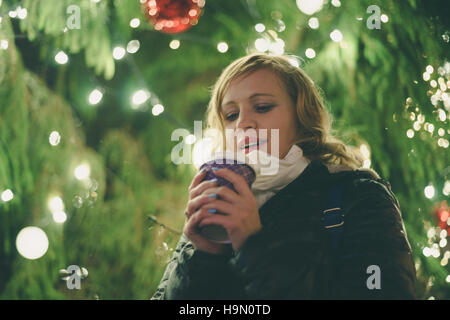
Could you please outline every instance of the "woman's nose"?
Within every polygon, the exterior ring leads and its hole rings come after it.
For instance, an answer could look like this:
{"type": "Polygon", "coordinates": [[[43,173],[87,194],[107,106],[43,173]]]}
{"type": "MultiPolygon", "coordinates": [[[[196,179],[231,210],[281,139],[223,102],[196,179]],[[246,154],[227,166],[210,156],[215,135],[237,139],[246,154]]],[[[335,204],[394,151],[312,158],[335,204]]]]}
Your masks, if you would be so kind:
{"type": "Polygon", "coordinates": [[[249,113],[241,112],[240,112],[238,120],[236,126],[237,129],[249,129],[251,128],[256,129],[256,122],[251,116],[249,113]]]}

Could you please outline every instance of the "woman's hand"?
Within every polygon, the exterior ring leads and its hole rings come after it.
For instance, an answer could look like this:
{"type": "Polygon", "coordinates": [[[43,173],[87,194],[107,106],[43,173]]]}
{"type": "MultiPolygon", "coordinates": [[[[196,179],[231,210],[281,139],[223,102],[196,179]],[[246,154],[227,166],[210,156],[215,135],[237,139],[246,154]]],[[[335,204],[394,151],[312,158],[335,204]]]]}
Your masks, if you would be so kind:
{"type": "Polygon", "coordinates": [[[183,233],[190,239],[195,249],[214,254],[220,254],[225,252],[227,245],[213,242],[207,239],[200,234],[200,229],[198,224],[204,214],[208,214],[207,209],[199,208],[203,205],[214,200],[205,191],[212,188],[217,187],[217,181],[209,180],[211,181],[201,181],[205,178],[206,170],[197,173],[193,179],[189,188],[189,199],[185,213],[186,217],[183,233]]]}
{"type": "Polygon", "coordinates": [[[236,192],[225,186],[204,189],[204,194],[201,198],[197,200],[194,206],[201,205],[201,208],[193,214],[199,227],[202,227],[209,224],[217,224],[222,226],[226,229],[232,244],[234,252],[238,251],[249,236],[259,231],[262,227],[259,215],[258,206],[257,202],[247,183],[244,178],[230,170],[226,169],[221,169],[213,172],[218,176],[223,178],[232,183],[236,192]],[[215,210],[221,214],[210,212],[215,210]],[[220,197],[220,200],[215,198],[220,197]]]}

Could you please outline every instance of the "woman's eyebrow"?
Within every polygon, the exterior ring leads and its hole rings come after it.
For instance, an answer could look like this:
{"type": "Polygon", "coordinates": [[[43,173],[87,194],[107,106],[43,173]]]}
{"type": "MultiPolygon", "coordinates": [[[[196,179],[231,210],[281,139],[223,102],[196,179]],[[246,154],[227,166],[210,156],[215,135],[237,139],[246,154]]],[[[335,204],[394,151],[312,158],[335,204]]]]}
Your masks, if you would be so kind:
{"type": "MultiPolygon", "coordinates": [[[[250,100],[256,97],[261,96],[269,96],[274,97],[274,95],[267,93],[254,93],[256,94],[252,94],[248,99],[250,100]]],[[[225,103],[220,107],[223,107],[230,104],[235,104],[235,101],[229,101],[225,103]]]]}

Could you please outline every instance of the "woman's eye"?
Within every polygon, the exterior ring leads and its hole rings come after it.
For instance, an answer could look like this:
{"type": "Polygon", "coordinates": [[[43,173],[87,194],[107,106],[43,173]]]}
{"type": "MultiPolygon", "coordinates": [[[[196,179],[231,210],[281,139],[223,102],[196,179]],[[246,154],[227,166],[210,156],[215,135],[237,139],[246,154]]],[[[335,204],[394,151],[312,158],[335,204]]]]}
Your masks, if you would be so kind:
{"type": "Polygon", "coordinates": [[[257,112],[262,113],[264,113],[270,111],[273,107],[275,105],[259,105],[255,107],[257,112]]]}
{"type": "Polygon", "coordinates": [[[228,121],[233,121],[237,119],[238,115],[238,113],[229,113],[231,114],[227,114],[225,118],[228,121]]]}

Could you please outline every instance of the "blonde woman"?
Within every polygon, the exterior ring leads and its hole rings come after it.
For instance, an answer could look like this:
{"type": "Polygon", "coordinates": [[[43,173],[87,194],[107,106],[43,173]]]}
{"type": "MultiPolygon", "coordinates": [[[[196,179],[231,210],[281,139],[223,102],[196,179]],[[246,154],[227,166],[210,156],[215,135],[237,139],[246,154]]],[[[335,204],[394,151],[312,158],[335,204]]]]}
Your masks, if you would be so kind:
{"type": "Polygon", "coordinates": [[[215,174],[233,183],[235,191],[225,187],[218,187],[215,181],[202,181],[206,172],[199,172],[190,184],[184,231],[173,256],[152,299],[414,299],[415,269],[398,202],[390,189],[390,185],[371,170],[363,170],[358,156],[352,153],[350,148],[332,135],[331,119],[313,82],[302,69],[290,63],[292,56],[276,56],[257,53],[244,56],[231,63],[221,74],[213,89],[207,112],[208,127],[221,130],[267,130],[267,139],[239,142],[243,153],[265,146],[268,153],[272,150],[271,131],[278,129],[278,146],[279,169],[277,175],[258,177],[250,189],[241,176],[227,169],[217,170],[215,174]],[[231,245],[209,241],[199,233],[199,228],[209,224],[221,225],[227,230],[231,245]],[[342,203],[336,204],[342,210],[325,207],[340,198],[334,194],[341,194],[342,203]]]}

